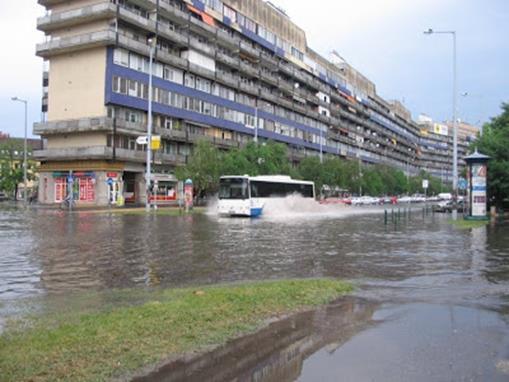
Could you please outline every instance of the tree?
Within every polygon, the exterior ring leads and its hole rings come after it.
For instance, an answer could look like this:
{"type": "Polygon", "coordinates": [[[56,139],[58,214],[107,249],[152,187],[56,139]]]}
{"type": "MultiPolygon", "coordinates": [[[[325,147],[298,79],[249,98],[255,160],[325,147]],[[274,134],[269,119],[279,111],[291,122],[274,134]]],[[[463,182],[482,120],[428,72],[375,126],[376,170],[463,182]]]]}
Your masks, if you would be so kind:
{"type": "Polygon", "coordinates": [[[315,188],[317,191],[321,190],[324,184],[323,175],[323,168],[318,157],[314,156],[310,156],[304,158],[299,164],[297,169],[300,178],[304,180],[313,181],[315,184],[315,188]]]}
{"type": "MultiPolygon", "coordinates": [[[[12,195],[16,201],[17,197],[19,184],[23,182],[24,178],[23,164],[22,157],[24,148],[22,143],[14,140],[8,140],[0,145],[0,190],[12,195]]],[[[29,163],[28,168],[32,167],[34,163],[29,163]]],[[[31,173],[28,173],[29,178],[32,178],[31,173]]]]}
{"type": "Polygon", "coordinates": [[[489,155],[491,159],[489,163],[488,180],[488,187],[490,199],[494,198],[496,206],[501,207],[505,199],[509,198],[509,106],[509,102],[502,104],[502,113],[498,116],[494,118],[488,123],[484,125],[482,136],[472,145],[485,155],[489,155]]]}
{"type": "Polygon", "coordinates": [[[289,162],[287,149],[285,145],[269,141],[268,143],[258,144],[254,142],[248,143],[240,152],[240,153],[250,165],[250,171],[246,173],[252,176],[261,175],[289,175],[291,167],[289,162]]]}
{"type": "Polygon", "coordinates": [[[222,156],[219,150],[208,141],[203,140],[198,142],[194,148],[193,152],[187,165],[183,167],[177,168],[176,175],[180,180],[184,180],[188,178],[192,179],[195,190],[198,197],[210,193],[217,192],[219,185],[219,179],[221,175],[221,162],[222,156]]]}

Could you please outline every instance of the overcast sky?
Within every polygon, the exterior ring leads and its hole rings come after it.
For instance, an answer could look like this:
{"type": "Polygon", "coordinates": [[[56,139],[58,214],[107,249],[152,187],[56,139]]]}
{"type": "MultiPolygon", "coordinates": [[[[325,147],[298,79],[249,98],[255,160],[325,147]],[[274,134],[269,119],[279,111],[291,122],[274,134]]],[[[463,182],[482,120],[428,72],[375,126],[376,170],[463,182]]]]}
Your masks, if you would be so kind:
{"type": "MultiPolygon", "coordinates": [[[[430,27],[436,30],[456,30],[458,38],[458,93],[468,92],[469,96],[459,98],[459,117],[475,124],[499,113],[501,102],[509,100],[509,0],[315,0],[311,1],[271,0],[286,11],[294,21],[306,31],[309,46],[327,57],[334,48],[351,64],[376,84],[378,94],[387,99],[398,99],[408,107],[415,118],[423,112],[438,120],[450,119],[452,114],[452,41],[449,35],[425,36],[422,32],[430,27]]],[[[42,69],[42,59],[35,57],[35,44],[42,41],[44,36],[36,30],[36,18],[44,14],[44,9],[36,4],[36,0],[0,0],[0,56],[1,60],[0,83],[0,130],[18,136],[23,135],[23,105],[9,100],[13,96],[29,99],[29,132],[33,123],[40,120],[42,69]]]]}

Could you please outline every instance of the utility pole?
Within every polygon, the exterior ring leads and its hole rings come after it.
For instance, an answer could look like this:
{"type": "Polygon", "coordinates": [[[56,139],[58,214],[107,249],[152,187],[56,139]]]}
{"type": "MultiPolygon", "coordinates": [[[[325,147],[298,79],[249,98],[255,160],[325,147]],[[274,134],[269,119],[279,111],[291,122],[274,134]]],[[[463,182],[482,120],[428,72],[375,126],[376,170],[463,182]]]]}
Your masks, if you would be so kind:
{"type": "Polygon", "coordinates": [[[153,88],[152,84],[153,80],[153,58],[155,49],[156,41],[156,36],[150,36],[147,40],[150,46],[149,63],[149,74],[148,97],[148,107],[147,130],[146,175],[146,210],[149,211],[151,206],[150,198],[151,190],[150,192],[152,176],[151,172],[152,150],[152,104],[153,88]]]}

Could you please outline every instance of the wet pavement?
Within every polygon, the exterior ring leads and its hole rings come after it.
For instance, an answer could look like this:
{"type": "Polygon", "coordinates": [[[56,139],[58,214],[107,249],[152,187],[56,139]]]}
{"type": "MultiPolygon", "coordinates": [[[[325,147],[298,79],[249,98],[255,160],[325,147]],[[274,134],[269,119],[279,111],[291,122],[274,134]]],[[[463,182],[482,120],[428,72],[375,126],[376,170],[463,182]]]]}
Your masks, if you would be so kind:
{"type": "Polygon", "coordinates": [[[399,223],[385,225],[380,210],[352,210],[336,207],[296,206],[291,204],[283,206],[270,216],[260,220],[225,219],[204,215],[180,217],[158,216],[129,216],[81,213],[69,215],[54,211],[0,207],[0,320],[28,312],[45,312],[78,307],[93,310],[108,305],[136,303],[150,297],[157,288],[249,280],[301,277],[338,277],[352,280],[358,287],[354,297],[340,301],[332,307],[288,320],[266,329],[270,340],[262,341],[263,334],[236,342],[198,360],[165,365],[175,380],[227,380],[250,381],[430,381],[509,380],[509,224],[501,222],[477,229],[459,230],[448,223],[449,216],[425,215],[419,210],[400,218],[399,223]]]}

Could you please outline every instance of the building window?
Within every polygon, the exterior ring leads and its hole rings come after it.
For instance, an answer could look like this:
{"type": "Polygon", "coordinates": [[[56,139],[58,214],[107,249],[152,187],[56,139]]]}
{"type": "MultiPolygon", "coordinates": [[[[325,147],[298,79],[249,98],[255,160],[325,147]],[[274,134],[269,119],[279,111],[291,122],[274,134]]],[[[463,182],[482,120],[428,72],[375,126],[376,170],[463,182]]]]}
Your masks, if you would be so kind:
{"type": "Polygon", "coordinates": [[[237,21],[237,12],[233,9],[225,5],[223,5],[223,15],[231,20],[231,22],[236,23],[237,21]]]}
{"type": "Polygon", "coordinates": [[[114,63],[120,65],[127,67],[129,66],[129,52],[122,49],[115,49],[114,52],[114,63]]]}
{"type": "Polygon", "coordinates": [[[188,87],[195,88],[195,76],[191,74],[187,73],[186,73],[184,77],[184,85],[188,87]]]}

